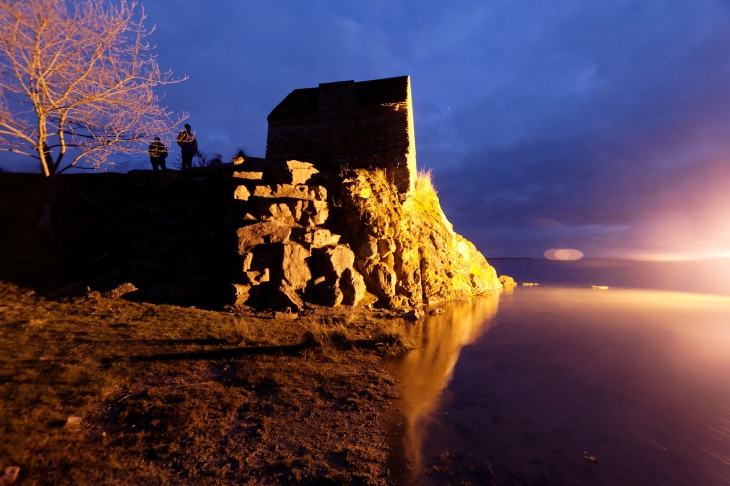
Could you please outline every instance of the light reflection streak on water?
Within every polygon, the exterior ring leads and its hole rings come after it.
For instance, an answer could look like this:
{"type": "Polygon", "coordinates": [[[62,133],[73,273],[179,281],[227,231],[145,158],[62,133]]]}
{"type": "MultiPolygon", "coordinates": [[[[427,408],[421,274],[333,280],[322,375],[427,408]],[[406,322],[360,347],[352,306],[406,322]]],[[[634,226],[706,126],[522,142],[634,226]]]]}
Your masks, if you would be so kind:
{"type": "Polygon", "coordinates": [[[404,438],[404,447],[406,456],[416,470],[420,469],[423,437],[428,420],[438,407],[440,394],[450,380],[462,347],[473,342],[489,328],[490,320],[496,315],[499,301],[499,295],[489,295],[466,302],[457,302],[438,307],[444,311],[441,315],[429,316],[415,324],[408,326],[408,338],[416,344],[416,348],[405,356],[389,363],[388,367],[404,385],[402,399],[398,403],[406,423],[404,438]]]}
{"type": "Polygon", "coordinates": [[[644,470],[684,473],[678,464],[693,464],[723,484],[730,484],[730,351],[730,297],[665,291],[614,289],[603,291],[571,288],[537,287],[445,307],[446,313],[411,326],[409,330],[419,349],[389,365],[403,385],[403,400],[397,403],[405,420],[404,449],[414,471],[409,479],[414,480],[430,457],[478,441],[474,438],[489,437],[490,447],[473,453],[519,471],[540,455],[564,480],[572,480],[572,448],[591,435],[610,437],[614,446],[601,451],[601,462],[624,465],[611,474],[591,470],[597,485],[635,478],[644,470]],[[505,375],[490,363],[476,361],[460,363],[456,381],[449,386],[463,347],[473,343],[496,323],[499,327],[479,341],[470,355],[514,364],[505,375]],[[479,407],[480,397],[497,396],[515,416],[500,425],[488,421],[495,411],[479,407]],[[450,404],[441,404],[440,397],[447,386],[453,389],[453,401],[466,394],[477,416],[455,417],[450,404]],[[549,443],[551,452],[513,441],[512,437],[526,432],[549,443]],[[476,386],[458,382],[461,375],[482,378],[476,386]],[[452,429],[448,421],[470,424],[470,431],[452,429]],[[512,344],[508,355],[501,354],[504,341],[512,344]],[[553,429],[562,431],[560,436],[549,435],[553,429]],[[524,423],[537,424],[534,429],[525,427],[524,423]],[[472,433],[470,441],[459,436],[472,433]],[[433,437],[435,423],[440,433],[433,437]]]}

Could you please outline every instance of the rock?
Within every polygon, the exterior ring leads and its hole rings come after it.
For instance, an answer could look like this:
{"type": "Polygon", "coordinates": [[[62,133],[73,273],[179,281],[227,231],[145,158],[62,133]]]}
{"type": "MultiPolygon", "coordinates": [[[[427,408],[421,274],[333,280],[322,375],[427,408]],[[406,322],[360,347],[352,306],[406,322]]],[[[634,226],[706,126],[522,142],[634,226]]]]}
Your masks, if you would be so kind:
{"type": "Polygon", "coordinates": [[[282,260],[283,279],[295,290],[300,290],[305,288],[312,276],[306,261],[311,255],[305,248],[298,244],[294,243],[284,244],[283,261],[282,260]]]}
{"type": "Polygon", "coordinates": [[[233,284],[235,298],[234,305],[237,306],[244,305],[248,299],[250,295],[250,291],[251,287],[250,285],[237,284],[233,284]]]}
{"type": "Polygon", "coordinates": [[[321,248],[327,246],[336,246],[342,236],[333,234],[328,230],[319,228],[309,227],[307,228],[293,228],[291,238],[294,241],[312,248],[321,248]]]}
{"type": "Polygon", "coordinates": [[[323,252],[318,260],[321,274],[332,277],[334,279],[340,277],[345,270],[352,267],[354,263],[354,254],[346,245],[338,245],[333,248],[328,248],[323,252]]]}
{"type": "Polygon", "coordinates": [[[289,161],[275,163],[272,167],[271,172],[276,183],[283,184],[291,184],[295,185],[306,184],[312,176],[320,172],[310,163],[293,160],[287,160],[289,161]]]}
{"type": "Polygon", "coordinates": [[[323,201],[312,201],[303,206],[302,212],[304,219],[299,222],[306,226],[317,226],[325,224],[329,216],[329,207],[327,203],[323,201]]]}
{"type": "Polygon", "coordinates": [[[339,282],[334,283],[321,285],[318,294],[319,294],[319,298],[323,305],[334,307],[341,304],[344,298],[344,296],[339,286],[339,282]]]}
{"type": "Polygon", "coordinates": [[[263,180],[264,172],[250,172],[240,171],[233,173],[233,177],[248,180],[263,180]]]}
{"type": "Polygon", "coordinates": [[[269,186],[257,186],[254,191],[253,197],[270,198],[290,198],[306,200],[311,200],[326,201],[327,197],[327,192],[325,188],[321,186],[295,185],[284,184],[279,184],[273,189],[269,186]]]}
{"type": "Polygon", "coordinates": [[[366,290],[362,300],[358,303],[362,306],[369,307],[376,303],[378,301],[378,297],[375,295],[371,293],[366,290]]]}
{"type": "Polygon", "coordinates": [[[73,430],[81,427],[81,417],[73,416],[69,416],[64,426],[64,428],[73,430]]]}
{"type": "Polygon", "coordinates": [[[424,311],[423,311],[419,309],[412,309],[404,314],[403,316],[405,319],[412,320],[417,320],[425,316],[424,311]]]}
{"type": "Polygon", "coordinates": [[[497,278],[499,278],[499,282],[504,286],[502,287],[508,288],[515,287],[517,284],[512,277],[510,277],[506,275],[501,275],[497,278]]]}
{"type": "Polygon", "coordinates": [[[296,200],[294,201],[269,204],[264,203],[259,206],[259,210],[264,220],[275,220],[284,224],[290,225],[315,226],[324,224],[329,216],[329,211],[328,204],[324,201],[296,200]]]}
{"type": "Polygon", "coordinates": [[[287,307],[291,308],[294,311],[299,312],[304,306],[303,302],[299,296],[293,288],[287,284],[288,283],[283,282],[278,289],[279,293],[279,297],[287,307]]]}
{"type": "Polygon", "coordinates": [[[247,187],[243,185],[240,185],[235,189],[234,194],[234,199],[236,200],[247,201],[251,196],[251,194],[247,187]]]}
{"type": "Polygon", "coordinates": [[[351,268],[347,268],[342,273],[342,275],[339,281],[339,287],[343,295],[342,304],[350,306],[356,306],[364,298],[366,290],[364,279],[358,272],[351,268]]]}
{"type": "Polygon", "coordinates": [[[18,478],[20,470],[20,467],[16,466],[9,466],[5,468],[4,473],[0,477],[0,485],[9,485],[14,483],[18,478]]]}
{"type": "Polygon", "coordinates": [[[377,243],[378,252],[380,256],[380,258],[384,258],[392,254],[395,250],[395,242],[388,240],[378,240],[377,243]]]}
{"type": "Polygon", "coordinates": [[[373,259],[377,256],[379,256],[378,245],[378,240],[367,234],[366,237],[359,247],[358,250],[358,257],[361,257],[365,259],[373,259]]]}
{"type": "Polygon", "coordinates": [[[241,254],[242,258],[242,271],[245,272],[250,270],[253,259],[254,254],[251,252],[244,252],[241,254]]]}
{"type": "Polygon", "coordinates": [[[443,313],[443,310],[440,308],[433,308],[435,309],[431,309],[429,312],[430,315],[439,315],[443,313]]]}
{"type": "Polygon", "coordinates": [[[283,243],[288,242],[291,232],[291,228],[275,221],[268,221],[254,224],[237,229],[239,255],[247,252],[246,250],[260,244],[269,243],[283,243]]]}
{"type": "Polygon", "coordinates": [[[410,307],[408,299],[404,296],[400,295],[393,295],[384,298],[383,301],[389,309],[400,310],[406,310],[410,307]]]}
{"type": "Polygon", "coordinates": [[[287,321],[292,321],[298,319],[298,313],[292,312],[290,308],[287,308],[283,311],[278,311],[274,313],[274,317],[276,320],[287,321]]]}
{"type": "Polygon", "coordinates": [[[127,282],[122,284],[111,290],[103,293],[102,296],[107,298],[114,299],[120,299],[126,294],[134,292],[140,290],[131,283],[127,282]]]}
{"type": "Polygon", "coordinates": [[[268,221],[274,220],[282,224],[287,225],[294,226],[298,224],[297,218],[291,209],[289,204],[283,203],[276,203],[267,205],[259,210],[263,220],[268,221]]]}
{"type": "Polygon", "coordinates": [[[379,263],[371,263],[366,266],[364,270],[364,274],[367,282],[377,295],[384,297],[392,296],[395,294],[396,276],[394,270],[383,263],[377,262],[379,263]]]}
{"type": "Polygon", "coordinates": [[[266,268],[261,271],[251,270],[244,272],[245,278],[247,283],[251,285],[259,285],[266,282],[270,282],[270,272],[269,268],[266,268]]]}

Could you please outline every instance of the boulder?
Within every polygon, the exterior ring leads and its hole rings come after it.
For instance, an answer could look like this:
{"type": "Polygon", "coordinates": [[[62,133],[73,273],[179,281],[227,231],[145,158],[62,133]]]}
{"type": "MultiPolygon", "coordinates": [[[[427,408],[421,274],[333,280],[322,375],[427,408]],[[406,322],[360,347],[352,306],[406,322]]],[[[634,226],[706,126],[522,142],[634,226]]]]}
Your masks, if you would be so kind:
{"type": "Polygon", "coordinates": [[[261,205],[259,211],[263,220],[268,221],[274,220],[282,224],[293,226],[298,224],[297,218],[293,213],[289,204],[285,203],[276,203],[270,204],[261,205]]]}
{"type": "Polygon", "coordinates": [[[323,201],[301,200],[292,200],[285,202],[269,203],[263,202],[259,203],[258,207],[263,220],[275,220],[288,225],[317,226],[325,223],[329,215],[329,210],[327,202],[323,201]]]}
{"type": "Polygon", "coordinates": [[[424,311],[423,311],[419,309],[412,309],[404,314],[403,316],[405,319],[412,320],[417,320],[425,316],[424,311]]]}
{"type": "Polygon", "coordinates": [[[329,230],[320,228],[310,227],[305,228],[293,228],[291,238],[294,241],[312,248],[319,248],[327,246],[336,246],[338,243],[341,237],[340,235],[332,234],[329,230]]]}
{"type": "Polygon", "coordinates": [[[114,299],[121,299],[124,295],[140,290],[131,283],[127,282],[122,284],[111,290],[103,293],[102,296],[107,298],[114,299]]]}
{"type": "Polygon", "coordinates": [[[233,177],[248,180],[263,180],[264,174],[263,172],[250,172],[240,171],[233,173],[233,177]]]}
{"type": "Polygon", "coordinates": [[[368,234],[358,248],[358,257],[369,260],[374,259],[379,256],[378,245],[378,240],[374,238],[368,234]]]}
{"type": "Polygon", "coordinates": [[[247,187],[243,185],[240,185],[235,189],[234,194],[234,199],[237,200],[247,201],[250,198],[251,194],[247,187]]]}
{"type": "Polygon", "coordinates": [[[354,263],[354,254],[346,245],[338,245],[333,248],[327,248],[322,252],[317,260],[317,264],[319,272],[333,280],[339,278],[345,270],[352,267],[354,263]]]}
{"type": "Polygon", "coordinates": [[[285,306],[289,308],[293,311],[298,312],[303,308],[304,304],[300,297],[297,293],[291,286],[284,282],[278,288],[278,300],[282,302],[285,306]]]}
{"type": "Polygon", "coordinates": [[[359,304],[365,296],[366,290],[364,279],[357,271],[351,268],[347,268],[343,272],[339,282],[339,287],[343,295],[342,304],[351,306],[355,306],[359,304]]]}
{"type": "Polygon", "coordinates": [[[323,225],[327,220],[329,216],[329,208],[327,202],[323,201],[302,201],[302,219],[300,219],[300,224],[307,226],[316,226],[323,225]]]}
{"type": "Polygon", "coordinates": [[[503,285],[504,288],[511,288],[516,286],[517,284],[512,277],[510,277],[506,275],[501,275],[497,278],[499,278],[499,282],[503,285]]]}
{"type": "Polygon", "coordinates": [[[394,270],[385,264],[380,262],[371,262],[365,265],[364,272],[365,278],[377,295],[383,297],[394,296],[396,284],[397,279],[394,270]]]}
{"type": "Polygon", "coordinates": [[[246,250],[260,244],[269,243],[283,243],[288,242],[291,234],[291,228],[275,221],[268,221],[247,226],[237,229],[239,255],[247,252],[246,250]]]}
{"type": "Polygon", "coordinates": [[[234,306],[239,306],[245,304],[249,297],[250,293],[251,286],[242,284],[233,284],[233,287],[235,298],[234,306]]]}
{"type": "Polygon", "coordinates": [[[253,197],[270,198],[289,198],[306,200],[327,201],[327,192],[325,188],[321,186],[298,185],[284,184],[279,184],[274,188],[267,186],[257,186],[254,190],[253,197]]]}
{"type": "Polygon", "coordinates": [[[324,305],[332,307],[339,305],[343,302],[344,295],[340,289],[338,282],[330,284],[322,284],[318,290],[318,294],[320,302],[324,305]]]}
{"type": "Polygon", "coordinates": [[[282,264],[283,276],[284,280],[295,290],[303,290],[312,276],[306,261],[311,255],[305,248],[298,244],[292,243],[284,245],[282,264]]]}
{"type": "Polygon", "coordinates": [[[241,254],[242,258],[242,271],[245,272],[250,270],[253,259],[253,255],[254,256],[252,252],[245,252],[241,254]]]}
{"type": "Polygon", "coordinates": [[[410,307],[408,299],[402,295],[392,295],[381,299],[381,302],[384,303],[387,308],[397,310],[402,310],[404,311],[409,310],[410,307]]]}
{"type": "Polygon", "coordinates": [[[310,163],[293,160],[279,162],[274,164],[271,169],[272,175],[276,183],[283,184],[292,184],[294,185],[305,184],[310,180],[312,176],[320,172],[310,163]]]}
{"type": "Polygon", "coordinates": [[[259,285],[266,282],[269,282],[271,278],[269,268],[266,268],[261,271],[255,270],[249,270],[244,273],[245,277],[246,283],[252,285],[259,285]]]}

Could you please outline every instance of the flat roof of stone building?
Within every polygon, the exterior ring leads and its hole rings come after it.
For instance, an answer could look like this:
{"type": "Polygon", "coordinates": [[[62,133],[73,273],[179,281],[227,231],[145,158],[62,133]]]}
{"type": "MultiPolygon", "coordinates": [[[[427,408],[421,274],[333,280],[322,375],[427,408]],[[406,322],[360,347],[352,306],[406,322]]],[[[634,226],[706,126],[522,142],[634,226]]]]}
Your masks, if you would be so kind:
{"type": "MultiPolygon", "coordinates": [[[[355,87],[356,97],[355,107],[407,102],[408,76],[397,77],[357,82],[351,81],[345,81],[341,83],[353,83],[355,87]]],[[[317,113],[319,105],[319,87],[311,88],[296,89],[277,105],[267,118],[267,120],[313,114],[317,113]]]]}

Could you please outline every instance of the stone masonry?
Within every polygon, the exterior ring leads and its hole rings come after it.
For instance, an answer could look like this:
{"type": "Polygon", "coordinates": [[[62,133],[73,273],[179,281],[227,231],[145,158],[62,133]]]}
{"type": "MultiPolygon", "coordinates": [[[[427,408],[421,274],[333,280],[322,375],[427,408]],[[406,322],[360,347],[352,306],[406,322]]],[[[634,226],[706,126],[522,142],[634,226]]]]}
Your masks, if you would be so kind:
{"type": "Polygon", "coordinates": [[[316,88],[295,89],[268,116],[269,125],[266,158],[270,160],[298,160],[310,162],[317,168],[337,174],[342,168],[353,169],[383,169],[402,194],[413,190],[416,174],[416,153],[410,81],[410,76],[398,77],[360,82],[348,81],[321,84],[316,88]]]}
{"type": "MultiPolygon", "coordinates": [[[[339,244],[341,236],[323,227],[329,220],[328,190],[316,183],[320,172],[312,164],[294,160],[272,163],[260,160],[243,163],[244,170],[233,172],[240,185],[234,190],[234,197],[245,214],[244,221],[248,224],[239,228],[237,234],[240,259],[240,282],[234,284],[237,305],[247,304],[256,307],[287,307],[297,310],[302,308],[304,299],[317,304],[332,306],[341,304],[353,306],[360,304],[366,297],[366,288],[363,277],[354,268],[354,254],[347,245],[339,244]]],[[[376,302],[373,295],[367,303],[376,302]]]]}

